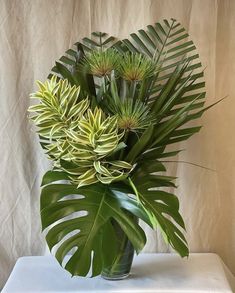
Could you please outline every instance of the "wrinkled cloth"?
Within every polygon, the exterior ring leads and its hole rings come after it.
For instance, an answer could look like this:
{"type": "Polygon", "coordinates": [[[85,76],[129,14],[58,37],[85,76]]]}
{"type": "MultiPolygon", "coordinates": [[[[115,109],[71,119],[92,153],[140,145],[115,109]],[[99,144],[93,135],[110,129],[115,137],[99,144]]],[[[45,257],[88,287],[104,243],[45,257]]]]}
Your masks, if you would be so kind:
{"type": "MultiPolygon", "coordinates": [[[[198,49],[205,72],[207,92],[207,105],[228,94],[227,99],[206,113],[201,120],[203,127],[201,132],[186,142],[182,143],[177,147],[185,150],[176,159],[203,165],[215,171],[211,171],[184,163],[167,163],[169,175],[178,176],[176,192],[180,199],[180,208],[186,223],[187,237],[191,252],[217,252],[232,272],[235,273],[235,179],[235,140],[234,136],[235,124],[235,89],[234,85],[235,73],[235,36],[234,32],[235,22],[235,1],[230,0],[79,0],[0,0],[0,156],[1,160],[0,171],[0,287],[2,287],[10,273],[18,257],[28,255],[42,255],[45,251],[45,241],[41,232],[39,210],[40,180],[49,165],[40,147],[37,136],[27,118],[27,109],[29,105],[29,93],[35,90],[35,79],[45,80],[55,60],[83,36],[89,36],[92,31],[104,31],[119,38],[128,37],[129,34],[165,18],[175,18],[185,26],[198,49]]],[[[154,232],[145,227],[148,237],[148,242],[144,251],[155,252],[164,252],[171,250],[165,245],[159,232],[154,232]]]]}
{"type": "Polygon", "coordinates": [[[135,257],[130,277],[121,281],[108,281],[101,278],[100,276],[92,278],[71,277],[70,273],[62,269],[53,256],[43,256],[23,257],[18,260],[7,282],[1,293],[25,292],[42,292],[46,293],[69,292],[78,292],[78,287],[80,293],[103,293],[107,292],[112,293],[151,293],[183,293],[207,293],[211,292],[232,293],[235,283],[235,278],[232,280],[228,278],[227,273],[220,258],[216,254],[206,253],[191,253],[188,259],[182,259],[176,254],[163,253],[156,254],[142,254],[135,257]]]}

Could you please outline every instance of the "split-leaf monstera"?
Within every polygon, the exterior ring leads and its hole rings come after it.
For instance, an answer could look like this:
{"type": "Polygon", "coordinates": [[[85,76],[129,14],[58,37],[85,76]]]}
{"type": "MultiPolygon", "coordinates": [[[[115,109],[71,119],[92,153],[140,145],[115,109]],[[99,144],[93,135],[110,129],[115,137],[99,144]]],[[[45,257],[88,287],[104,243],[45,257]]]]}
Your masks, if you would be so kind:
{"type": "Polygon", "coordinates": [[[50,184],[43,188],[41,196],[42,222],[43,229],[61,219],[61,215],[66,216],[73,212],[86,211],[87,215],[64,221],[52,227],[47,234],[46,239],[50,248],[59,242],[65,236],[69,233],[75,230],[79,230],[79,232],[64,241],[57,250],[56,257],[61,264],[65,256],[72,248],[77,247],[76,251],[64,267],[74,275],[79,275],[84,276],[89,272],[92,253],[93,251],[92,276],[99,274],[103,267],[112,263],[115,257],[116,243],[115,233],[111,221],[113,218],[118,223],[131,241],[136,251],[139,252],[144,246],[146,240],[144,232],[136,222],[123,211],[125,210],[129,211],[131,209],[132,213],[143,220],[148,221],[145,214],[135,201],[127,196],[124,189],[120,186],[112,184],[107,185],[98,183],[79,188],[79,191],[76,185],[68,184],[50,184]],[[72,194],[76,194],[79,193],[79,198],[60,201],[61,198],[65,198],[72,194]]]}
{"type": "Polygon", "coordinates": [[[164,159],[178,154],[180,150],[176,149],[169,151],[168,146],[189,138],[200,130],[200,125],[187,126],[188,122],[198,119],[210,107],[204,107],[205,93],[202,67],[195,46],[179,23],[175,19],[163,21],[131,35],[129,39],[119,40],[98,32],[92,33],[92,39],[85,38],[62,56],[53,69],[45,83],[38,82],[39,90],[30,96],[39,100],[39,104],[31,106],[32,119],[36,124],[42,146],[53,162],[53,168],[45,174],[42,181],[41,208],[42,227],[47,230],[46,240],[50,249],[55,248],[55,256],[62,265],[67,254],[73,252],[64,267],[73,275],[86,276],[92,267],[92,276],[99,275],[105,266],[115,263],[117,248],[117,237],[112,223],[116,222],[131,242],[137,253],[141,251],[146,241],[145,234],[135,219],[139,218],[154,229],[160,229],[166,242],[183,257],[188,255],[188,247],[184,234],[185,224],[179,212],[179,202],[176,196],[164,188],[175,188],[175,178],[165,175],[166,169],[164,159]]]}

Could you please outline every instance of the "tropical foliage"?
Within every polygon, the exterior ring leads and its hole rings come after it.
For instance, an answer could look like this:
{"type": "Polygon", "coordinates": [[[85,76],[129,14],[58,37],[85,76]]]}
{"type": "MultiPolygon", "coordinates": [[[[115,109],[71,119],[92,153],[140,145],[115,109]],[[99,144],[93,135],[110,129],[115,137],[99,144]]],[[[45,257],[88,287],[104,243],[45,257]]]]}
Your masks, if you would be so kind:
{"type": "Polygon", "coordinates": [[[116,221],[132,243],[137,253],[144,247],[146,240],[145,234],[137,222],[133,219],[133,215],[141,219],[154,229],[159,227],[166,242],[183,257],[188,255],[188,246],[183,232],[185,228],[184,222],[179,212],[179,202],[177,196],[162,188],[175,187],[175,178],[163,174],[167,171],[163,161],[168,157],[173,157],[181,151],[176,148],[172,151],[168,151],[167,146],[187,139],[200,130],[201,126],[187,126],[188,122],[199,118],[208,108],[204,108],[205,94],[202,67],[195,46],[179,23],[174,19],[151,25],[135,34],[131,34],[130,39],[118,40],[99,32],[93,33],[91,39],[85,38],[62,56],[53,69],[45,83],[38,82],[39,90],[30,96],[39,100],[39,104],[31,106],[32,119],[36,124],[42,146],[53,162],[53,169],[45,174],[42,181],[41,208],[41,217],[43,229],[47,229],[46,239],[50,249],[56,247],[55,257],[62,265],[65,255],[72,251],[72,255],[64,267],[73,275],[86,276],[92,266],[92,276],[98,275],[107,264],[112,264],[117,250],[115,232],[111,221],[116,221]]]}

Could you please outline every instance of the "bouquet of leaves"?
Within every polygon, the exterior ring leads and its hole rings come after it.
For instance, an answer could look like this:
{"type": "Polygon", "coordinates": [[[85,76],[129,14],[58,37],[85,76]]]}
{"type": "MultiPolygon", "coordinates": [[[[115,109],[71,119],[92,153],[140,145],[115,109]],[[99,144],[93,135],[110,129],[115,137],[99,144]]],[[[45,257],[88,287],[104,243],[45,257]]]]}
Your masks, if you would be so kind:
{"type": "Polygon", "coordinates": [[[177,197],[164,188],[175,188],[175,177],[166,176],[166,158],[176,156],[180,151],[175,143],[184,141],[200,130],[200,126],[187,125],[190,121],[200,118],[209,107],[204,107],[205,95],[202,66],[192,41],[188,39],[188,35],[178,22],[174,19],[151,25],[135,34],[131,34],[129,39],[117,40],[104,33],[94,32],[91,39],[85,38],[76,44],[61,57],[44,83],[38,81],[38,91],[32,94],[30,98],[39,100],[39,103],[30,107],[29,111],[33,113],[31,118],[36,125],[41,144],[53,165],[52,169],[45,174],[42,181],[41,204],[41,218],[43,230],[47,228],[46,240],[50,249],[56,247],[55,257],[61,264],[68,253],[72,250],[72,255],[64,267],[73,275],[86,276],[92,266],[92,277],[100,274],[105,265],[113,263],[116,253],[115,249],[116,238],[113,221],[117,223],[128,238],[137,253],[142,250],[146,242],[146,235],[133,216],[142,220],[154,229],[160,229],[166,242],[183,257],[188,255],[188,247],[183,231],[185,227],[184,222],[179,212],[179,202],[177,197]]]}

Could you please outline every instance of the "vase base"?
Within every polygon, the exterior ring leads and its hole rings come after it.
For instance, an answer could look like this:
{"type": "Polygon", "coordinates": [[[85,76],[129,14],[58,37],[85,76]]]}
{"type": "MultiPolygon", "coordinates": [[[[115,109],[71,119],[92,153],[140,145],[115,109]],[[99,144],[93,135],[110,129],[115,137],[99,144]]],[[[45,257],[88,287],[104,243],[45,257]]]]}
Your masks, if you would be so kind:
{"type": "Polygon", "coordinates": [[[127,274],[110,276],[103,274],[101,274],[101,277],[106,280],[113,281],[121,280],[125,279],[129,277],[130,273],[125,273],[127,274]]]}

